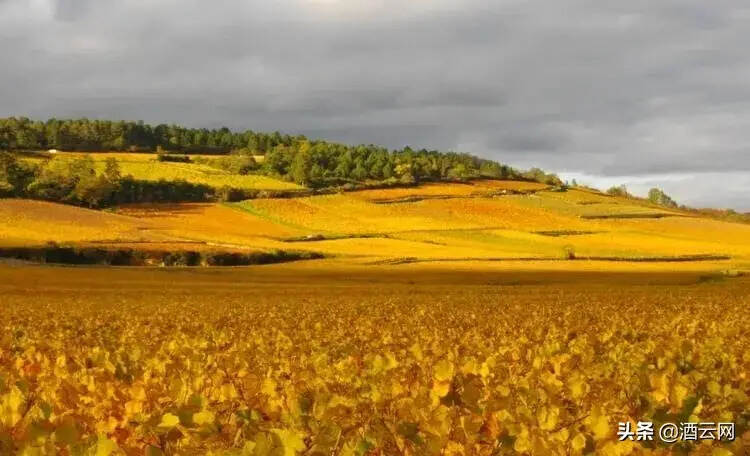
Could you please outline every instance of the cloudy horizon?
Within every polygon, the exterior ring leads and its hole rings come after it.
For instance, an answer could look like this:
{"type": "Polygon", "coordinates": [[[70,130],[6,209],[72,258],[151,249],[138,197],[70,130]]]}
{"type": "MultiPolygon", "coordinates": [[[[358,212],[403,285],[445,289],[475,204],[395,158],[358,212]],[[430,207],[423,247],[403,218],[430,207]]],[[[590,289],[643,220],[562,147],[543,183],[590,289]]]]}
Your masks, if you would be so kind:
{"type": "Polygon", "coordinates": [[[623,183],[639,195],[658,185],[682,204],[750,210],[750,155],[746,150],[750,137],[750,58],[744,48],[750,37],[750,6],[738,0],[675,0],[616,2],[569,0],[553,3],[536,0],[479,1],[415,0],[410,2],[342,0],[213,1],[181,0],[0,0],[0,116],[21,115],[39,119],[81,117],[136,120],[192,126],[279,131],[335,141],[460,151],[497,160],[519,168],[537,166],[566,178],[600,187],[623,183]]]}

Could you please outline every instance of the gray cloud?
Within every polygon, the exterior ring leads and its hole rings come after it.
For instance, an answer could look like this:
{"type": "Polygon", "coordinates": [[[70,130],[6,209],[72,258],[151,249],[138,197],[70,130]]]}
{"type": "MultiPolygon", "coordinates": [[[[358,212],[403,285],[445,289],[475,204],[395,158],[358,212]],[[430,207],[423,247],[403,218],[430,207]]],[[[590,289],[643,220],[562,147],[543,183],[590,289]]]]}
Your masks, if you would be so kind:
{"type": "Polygon", "coordinates": [[[522,167],[538,166],[563,173],[581,173],[603,182],[636,176],[669,186],[669,174],[700,176],[713,183],[709,197],[697,195],[685,186],[671,185],[682,201],[750,209],[744,179],[735,176],[750,174],[750,84],[750,62],[745,45],[750,39],[750,7],[740,0],[634,0],[629,2],[513,0],[416,0],[411,2],[351,0],[202,1],[196,0],[123,1],[105,0],[0,0],[0,115],[26,115],[39,118],[81,116],[285,131],[349,142],[448,149],[470,152],[522,167]]]}
{"type": "Polygon", "coordinates": [[[69,21],[79,20],[83,19],[90,9],[93,0],[57,0],[53,5],[54,16],[56,20],[69,21]]]}

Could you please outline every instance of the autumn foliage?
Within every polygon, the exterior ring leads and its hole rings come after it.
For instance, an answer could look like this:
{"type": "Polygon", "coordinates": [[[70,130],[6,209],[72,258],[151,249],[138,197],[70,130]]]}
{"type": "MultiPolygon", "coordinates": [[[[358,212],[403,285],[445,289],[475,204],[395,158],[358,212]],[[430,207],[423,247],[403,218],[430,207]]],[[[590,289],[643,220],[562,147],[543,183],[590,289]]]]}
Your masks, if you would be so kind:
{"type": "Polygon", "coordinates": [[[5,286],[0,308],[0,446],[2,454],[98,454],[368,455],[653,454],[740,454],[749,443],[750,373],[749,325],[742,316],[750,303],[747,282],[740,279],[680,286],[604,285],[567,284],[510,286],[394,283],[387,287],[363,285],[274,286],[274,282],[242,286],[242,281],[211,275],[170,274],[174,288],[166,289],[144,271],[118,277],[135,287],[113,290],[96,286],[78,290],[42,282],[39,291],[14,292],[5,286]],[[734,443],[674,444],[616,441],[618,421],[736,421],[738,438],[734,443]]]}

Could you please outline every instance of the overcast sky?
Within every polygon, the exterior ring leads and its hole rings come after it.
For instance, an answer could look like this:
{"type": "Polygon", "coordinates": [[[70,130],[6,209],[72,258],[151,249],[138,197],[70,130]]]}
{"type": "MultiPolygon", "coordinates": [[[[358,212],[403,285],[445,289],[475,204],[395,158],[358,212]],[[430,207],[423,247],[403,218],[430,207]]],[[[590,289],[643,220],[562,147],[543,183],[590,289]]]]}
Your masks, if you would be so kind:
{"type": "Polygon", "coordinates": [[[0,116],[21,115],[37,118],[81,116],[184,124],[188,126],[280,131],[345,142],[450,149],[495,159],[522,168],[537,166],[593,185],[627,184],[631,190],[643,194],[650,186],[659,185],[681,203],[750,210],[750,3],[745,0],[406,0],[210,0],[0,0],[0,116]]]}

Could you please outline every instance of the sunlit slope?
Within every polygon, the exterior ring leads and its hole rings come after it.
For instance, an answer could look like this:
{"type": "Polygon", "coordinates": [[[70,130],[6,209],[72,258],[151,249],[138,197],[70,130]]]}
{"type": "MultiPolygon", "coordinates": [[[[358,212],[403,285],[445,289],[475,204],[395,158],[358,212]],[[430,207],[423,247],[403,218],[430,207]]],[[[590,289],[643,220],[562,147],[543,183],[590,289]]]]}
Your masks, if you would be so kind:
{"type": "MultiPolygon", "coordinates": [[[[524,230],[532,225],[540,229],[551,229],[563,225],[576,225],[576,217],[532,207],[528,208],[518,203],[519,199],[530,198],[532,195],[516,195],[499,193],[486,182],[477,185],[457,184],[437,184],[405,189],[374,190],[290,199],[263,199],[249,200],[235,206],[254,214],[281,224],[311,231],[338,234],[387,233],[426,230],[489,229],[513,229],[524,230]]],[[[546,187],[539,184],[503,182],[504,187],[512,188],[514,183],[519,191],[539,190],[546,187]]]]}
{"type": "MultiPolygon", "coordinates": [[[[98,250],[128,250],[146,254],[150,252],[237,252],[242,253],[267,252],[276,248],[275,243],[268,244],[265,237],[244,236],[244,231],[250,226],[242,213],[220,205],[189,204],[169,206],[134,207],[119,213],[94,210],[43,201],[16,199],[0,199],[0,248],[21,248],[44,249],[57,246],[62,247],[91,248],[98,250]],[[236,232],[226,227],[240,227],[236,232]],[[237,224],[237,217],[243,223],[237,224]]],[[[266,234],[286,235],[291,234],[259,219],[259,225],[267,230],[266,234]]]]}
{"type": "Polygon", "coordinates": [[[539,189],[527,194],[481,194],[486,187],[455,184],[451,186],[440,185],[406,189],[368,191],[285,200],[269,199],[250,200],[233,206],[253,216],[321,238],[313,241],[296,243],[297,247],[315,248],[339,254],[353,253],[377,256],[412,256],[428,258],[507,258],[530,257],[561,258],[572,253],[579,257],[649,258],[694,255],[729,255],[735,258],[750,258],[750,226],[710,220],[628,199],[612,197],[583,190],[560,192],[539,189]],[[347,237],[373,236],[380,239],[347,239],[347,237]]]}
{"type": "Polygon", "coordinates": [[[502,195],[517,192],[530,192],[539,191],[547,188],[549,186],[535,182],[504,181],[496,180],[481,180],[469,183],[439,183],[423,185],[412,187],[371,190],[360,191],[356,194],[358,198],[373,202],[394,202],[408,198],[419,199],[480,196],[502,195]]]}
{"type": "Polygon", "coordinates": [[[184,203],[182,204],[147,204],[129,205],[118,209],[118,213],[150,222],[153,230],[174,239],[203,241],[215,244],[233,244],[241,246],[279,246],[284,243],[276,240],[307,234],[304,230],[295,229],[236,209],[227,205],[203,203],[184,203]]]}
{"type": "Polygon", "coordinates": [[[0,204],[0,244],[59,242],[171,242],[184,249],[192,242],[218,248],[304,250],[324,253],[342,260],[361,263],[430,261],[549,260],[587,259],[611,261],[624,260],[693,259],[697,256],[732,257],[724,262],[727,266],[750,264],[750,226],[696,217],[677,210],[668,210],[637,200],[618,198],[582,189],[555,191],[535,182],[482,181],[472,184],[437,184],[406,188],[374,190],[284,199],[257,199],[225,204],[148,204],[116,208],[117,214],[93,211],[48,203],[4,199],[0,204]]]}
{"type": "Polygon", "coordinates": [[[72,242],[124,240],[135,241],[158,238],[155,232],[148,230],[154,226],[149,220],[142,220],[115,214],[48,202],[17,199],[0,199],[0,246],[8,246],[37,245],[49,242],[72,242]]]}

